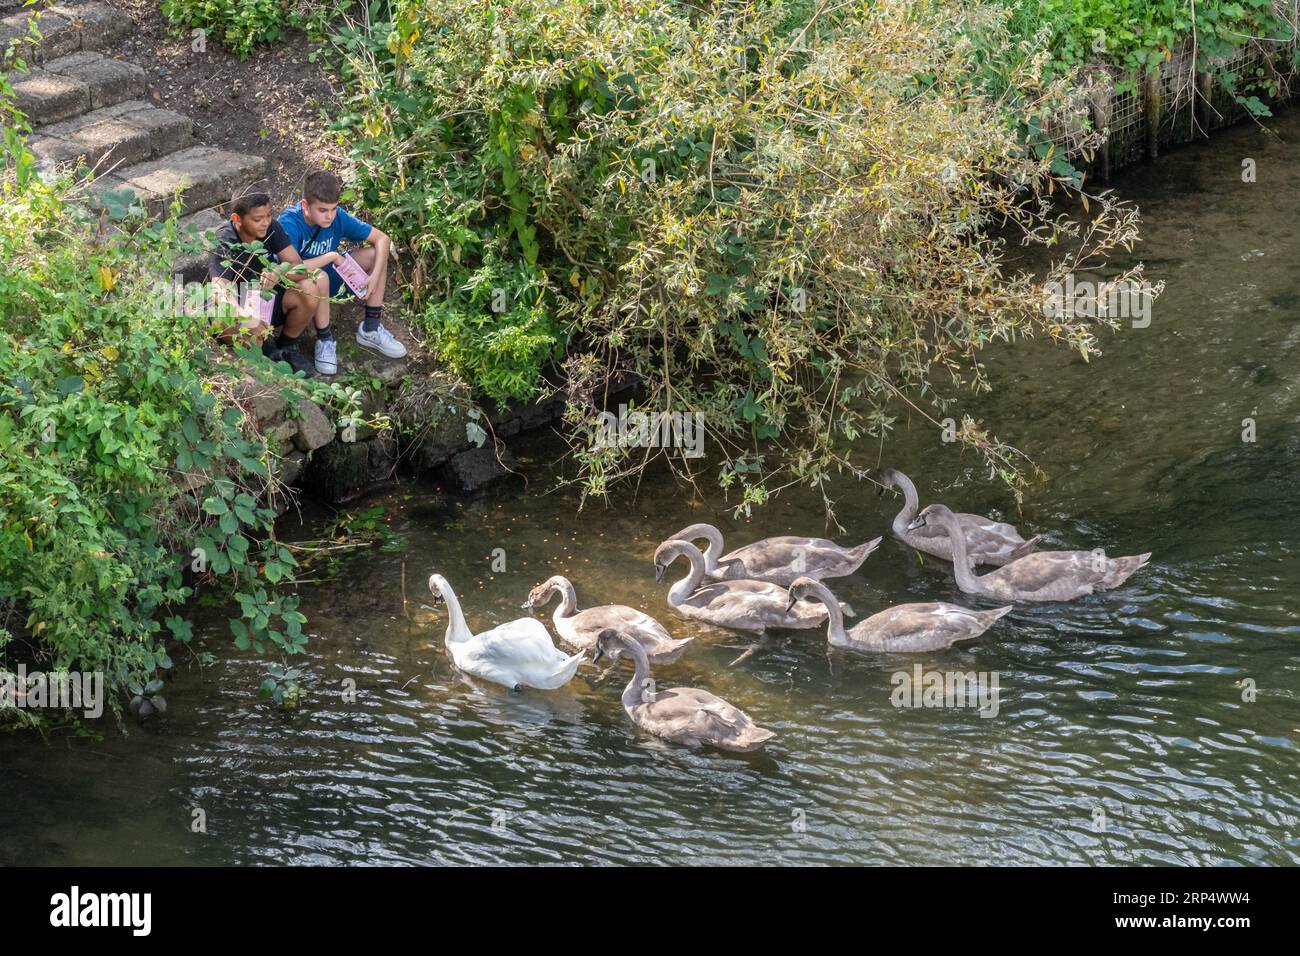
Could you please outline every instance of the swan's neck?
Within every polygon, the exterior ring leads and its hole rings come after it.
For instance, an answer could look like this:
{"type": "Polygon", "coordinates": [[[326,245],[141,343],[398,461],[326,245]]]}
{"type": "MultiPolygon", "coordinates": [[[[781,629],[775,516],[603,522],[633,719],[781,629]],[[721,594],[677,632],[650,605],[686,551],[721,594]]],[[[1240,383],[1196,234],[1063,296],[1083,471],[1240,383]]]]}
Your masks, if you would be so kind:
{"type": "Polygon", "coordinates": [[[644,702],[643,694],[647,683],[651,677],[650,665],[644,648],[637,641],[624,641],[623,645],[626,653],[633,658],[635,665],[635,672],[625,689],[622,696],[622,702],[625,709],[630,709],[644,702]]]}
{"type": "Polygon", "coordinates": [[[919,499],[917,491],[913,483],[905,476],[900,473],[896,475],[896,484],[902,490],[905,501],[904,507],[893,520],[892,529],[895,535],[900,538],[906,538],[908,525],[915,517],[919,508],[919,499]]]}
{"type": "Polygon", "coordinates": [[[448,608],[449,621],[445,639],[448,643],[464,641],[472,637],[465,619],[457,597],[448,584],[446,587],[440,586],[440,590],[448,608]]]}
{"type": "Polygon", "coordinates": [[[828,639],[831,643],[842,644],[847,642],[847,637],[844,627],[843,614],[839,602],[829,588],[819,582],[813,590],[816,596],[827,609],[828,613],[828,639]]]}
{"type": "Polygon", "coordinates": [[[724,545],[723,537],[719,529],[711,525],[704,524],[701,529],[708,542],[704,555],[704,570],[707,575],[717,569],[719,560],[723,551],[724,545]]]}
{"type": "Polygon", "coordinates": [[[718,528],[706,523],[700,523],[691,526],[682,533],[681,539],[694,541],[702,537],[708,540],[707,548],[703,553],[705,574],[711,574],[717,569],[719,559],[723,551],[724,543],[722,534],[718,528]]]}
{"type": "Polygon", "coordinates": [[[948,533],[952,547],[955,579],[961,588],[969,592],[983,593],[984,589],[980,581],[971,571],[965,537],[955,516],[947,516],[942,521],[943,526],[948,533]]]}
{"type": "Polygon", "coordinates": [[[556,590],[561,596],[561,600],[554,613],[553,618],[557,623],[561,618],[573,616],[577,610],[576,592],[572,583],[566,579],[555,586],[556,590]]]}
{"type": "Polygon", "coordinates": [[[690,570],[687,576],[678,581],[670,590],[668,597],[669,603],[674,607],[682,603],[692,594],[699,589],[705,574],[705,560],[698,550],[693,547],[689,550],[679,552],[687,557],[690,562],[690,570]]]}

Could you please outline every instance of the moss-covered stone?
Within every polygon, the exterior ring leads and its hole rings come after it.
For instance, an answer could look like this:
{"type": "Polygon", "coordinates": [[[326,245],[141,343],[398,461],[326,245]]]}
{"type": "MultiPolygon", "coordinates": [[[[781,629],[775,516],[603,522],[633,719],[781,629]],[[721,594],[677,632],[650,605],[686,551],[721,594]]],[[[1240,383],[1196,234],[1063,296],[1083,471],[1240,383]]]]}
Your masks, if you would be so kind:
{"type": "Polygon", "coordinates": [[[333,503],[349,500],[364,491],[369,481],[369,459],[368,442],[349,443],[336,440],[319,448],[314,452],[306,470],[303,487],[323,500],[333,503]]]}

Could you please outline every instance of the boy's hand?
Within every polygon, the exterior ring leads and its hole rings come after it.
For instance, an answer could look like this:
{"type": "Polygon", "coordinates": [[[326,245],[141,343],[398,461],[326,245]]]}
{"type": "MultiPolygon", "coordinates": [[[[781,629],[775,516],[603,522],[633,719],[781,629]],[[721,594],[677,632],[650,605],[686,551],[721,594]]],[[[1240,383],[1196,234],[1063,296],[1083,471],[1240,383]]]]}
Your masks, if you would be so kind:
{"type": "Polygon", "coordinates": [[[279,281],[279,274],[272,268],[262,271],[260,278],[260,287],[264,290],[268,290],[274,287],[279,281]]]}

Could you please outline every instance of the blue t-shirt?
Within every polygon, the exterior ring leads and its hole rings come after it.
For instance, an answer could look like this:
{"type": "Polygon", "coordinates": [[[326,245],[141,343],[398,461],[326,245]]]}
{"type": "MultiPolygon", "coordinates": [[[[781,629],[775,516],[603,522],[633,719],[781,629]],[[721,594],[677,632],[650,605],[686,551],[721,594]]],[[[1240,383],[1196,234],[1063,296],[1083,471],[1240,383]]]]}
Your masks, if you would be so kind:
{"type": "Polygon", "coordinates": [[[311,259],[336,250],[343,239],[356,243],[366,241],[373,228],[339,207],[331,226],[319,228],[306,223],[300,204],[286,209],[279,215],[279,221],[294,247],[303,259],[311,259]]]}

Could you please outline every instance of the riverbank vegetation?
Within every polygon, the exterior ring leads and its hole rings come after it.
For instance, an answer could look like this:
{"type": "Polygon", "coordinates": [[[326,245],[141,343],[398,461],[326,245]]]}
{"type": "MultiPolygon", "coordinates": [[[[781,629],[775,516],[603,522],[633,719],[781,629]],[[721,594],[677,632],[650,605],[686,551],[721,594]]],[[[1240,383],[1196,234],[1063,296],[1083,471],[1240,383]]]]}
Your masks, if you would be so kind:
{"type": "Polygon", "coordinates": [[[1280,44],[1294,38],[1296,25],[1289,20],[1295,8],[1269,0],[1207,0],[1190,4],[1184,0],[1137,0],[1121,4],[1105,0],[1001,0],[1011,12],[1012,31],[1023,37],[1043,32],[1047,35],[1048,71],[1062,76],[1090,64],[1119,67],[1130,84],[1142,70],[1159,67],[1184,41],[1193,41],[1201,68],[1210,68],[1215,60],[1226,57],[1250,38],[1280,44]]]}
{"type": "Polygon", "coordinates": [[[955,410],[959,395],[988,385],[976,354],[992,342],[1041,333],[1087,356],[1098,350],[1094,322],[1045,316],[1036,280],[1006,268],[1007,242],[1063,248],[1047,280],[1096,262],[1136,241],[1137,217],[1131,208],[1084,187],[1065,153],[1089,153],[1097,136],[1071,120],[1084,110],[1079,87],[1065,79],[1044,80],[1042,39],[1013,37],[1000,7],[959,3],[839,5],[637,3],[612,5],[524,0],[510,6],[437,0],[398,0],[393,21],[345,30],[351,111],[339,124],[353,149],[360,200],[413,256],[407,291],[415,318],[443,356],[490,398],[524,397],[543,388],[543,370],[560,364],[575,452],[588,492],[642,468],[646,451],[597,441],[587,400],[614,371],[632,371],[644,384],[647,409],[704,415],[722,486],[738,488],[743,511],[792,481],[819,486],[836,471],[862,472],[850,448],[861,435],[885,435],[903,408],[937,421],[956,414],[956,438],[975,449],[1014,487],[1021,481],[1016,452],[955,410]],[[1076,199],[1088,209],[1082,220],[1061,215],[1058,200],[1076,199]]]}
{"type": "Polygon", "coordinates": [[[232,52],[244,59],[257,44],[281,42],[291,30],[298,30],[314,38],[323,39],[338,14],[353,4],[338,2],[317,3],[312,0],[161,0],[162,13],[172,22],[182,26],[205,30],[232,52]]]}
{"type": "MultiPolygon", "coordinates": [[[[0,672],[22,663],[49,671],[102,671],[110,688],[143,688],[173,666],[172,652],[193,637],[182,608],[201,586],[239,608],[229,625],[236,646],[277,655],[299,652],[306,642],[296,596],[281,587],[294,574],[295,558],[274,536],[272,456],[240,406],[237,389],[252,376],[273,381],[286,392],[343,406],[347,398],[336,388],[284,379],[252,350],[234,358],[212,347],[211,318],[200,309],[188,315],[168,295],[171,262],[187,243],[174,216],[152,221],[126,195],[111,197],[106,215],[90,213],[84,187],[67,178],[47,183],[40,178],[25,143],[26,121],[12,106],[12,89],[0,87],[5,123],[6,177],[0,211],[0,519],[0,672]]],[[[0,724],[23,715],[0,707],[0,724]]]]}

